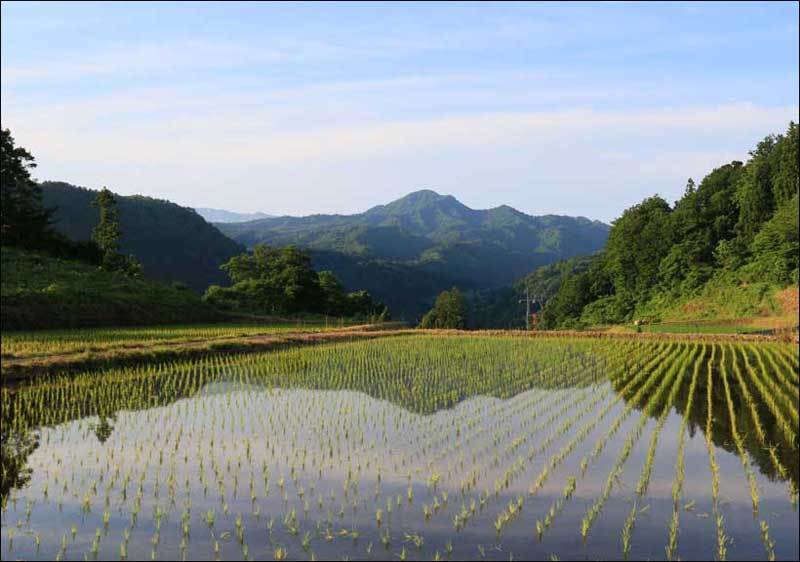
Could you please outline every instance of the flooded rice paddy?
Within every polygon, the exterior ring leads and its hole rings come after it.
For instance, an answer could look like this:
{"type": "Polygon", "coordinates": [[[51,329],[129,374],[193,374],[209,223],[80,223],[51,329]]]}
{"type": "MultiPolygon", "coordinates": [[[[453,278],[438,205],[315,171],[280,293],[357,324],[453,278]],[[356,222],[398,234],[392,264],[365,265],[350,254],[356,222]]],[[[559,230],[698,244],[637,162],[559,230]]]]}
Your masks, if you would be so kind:
{"type": "Polygon", "coordinates": [[[455,336],[403,336],[234,357],[222,355],[198,361],[49,377],[2,391],[2,559],[190,559],[213,560],[351,559],[448,560],[477,559],[798,559],[798,355],[796,345],[455,336]]]}

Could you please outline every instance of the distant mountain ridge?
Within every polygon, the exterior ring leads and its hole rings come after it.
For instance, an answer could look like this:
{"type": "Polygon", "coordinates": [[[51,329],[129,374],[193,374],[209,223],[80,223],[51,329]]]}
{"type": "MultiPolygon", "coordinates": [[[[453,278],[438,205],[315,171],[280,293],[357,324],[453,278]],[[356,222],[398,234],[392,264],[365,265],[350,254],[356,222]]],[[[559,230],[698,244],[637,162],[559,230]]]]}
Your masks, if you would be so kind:
{"type": "MultiPolygon", "coordinates": [[[[168,282],[179,281],[198,291],[203,291],[211,284],[227,284],[227,276],[219,267],[230,258],[244,251],[244,247],[227,237],[193,210],[168,201],[138,195],[130,196],[116,195],[121,227],[120,252],[132,254],[142,263],[145,276],[168,282]]],[[[44,207],[55,208],[54,225],[57,231],[74,240],[88,240],[98,220],[98,210],[90,206],[98,191],[61,182],[41,182],[44,207]]]]}
{"type": "Polygon", "coordinates": [[[305,217],[276,217],[240,223],[215,224],[221,231],[235,240],[250,247],[261,242],[275,246],[296,245],[311,249],[317,266],[330,268],[342,279],[346,286],[357,283],[388,304],[393,312],[408,319],[419,315],[440,290],[454,284],[469,289],[480,289],[507,285],[539,266],[576,255],[592,253],[602,248],[608,235],[609,225],[585,218],[553,215],[531,216],[505,205],[485,210],[471,209],[452,196],[426,189],[411,193],[390,203],[373,207],[362,213],[350,215],[313,215],[305,217]],[[401,294],[396,294],[397,285],[402,286],[401,294]]]}
{"type": "Polygon", "coordinates": [[[275,216],[259,212],[245,213],[234,212],[222,209],[195,207],[194,210],[208,222],[233,223],[244,222],[267,218],[272,218],[275,216]]]}

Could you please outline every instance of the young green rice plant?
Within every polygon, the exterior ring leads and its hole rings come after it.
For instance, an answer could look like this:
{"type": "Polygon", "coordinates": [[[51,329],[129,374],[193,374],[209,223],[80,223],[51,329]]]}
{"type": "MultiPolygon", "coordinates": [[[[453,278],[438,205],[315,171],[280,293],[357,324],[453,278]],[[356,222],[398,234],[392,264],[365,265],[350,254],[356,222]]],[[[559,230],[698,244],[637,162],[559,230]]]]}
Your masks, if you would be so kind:
{"type": "Polygon", "coordinates": [[[750,465],[742,437],[737,430],[736,418],[731,393],[726,374],[726,355],[727,349],[723,347],[721,356],[720,367],[721,376],[725,393],[731,428],[731,433],[742,465],[749,483],[752,507],[754,517],[758,515],[759,497],[755,476],[750,465]]]}
{"type": "Polygon", "coordinates": [[[775,550],[775,543],[770,536],[769,527],[766,521],[762,520],[760,522],[760,536],[766,552],[768,560],[773,561],[776,559],[775,550]]]}

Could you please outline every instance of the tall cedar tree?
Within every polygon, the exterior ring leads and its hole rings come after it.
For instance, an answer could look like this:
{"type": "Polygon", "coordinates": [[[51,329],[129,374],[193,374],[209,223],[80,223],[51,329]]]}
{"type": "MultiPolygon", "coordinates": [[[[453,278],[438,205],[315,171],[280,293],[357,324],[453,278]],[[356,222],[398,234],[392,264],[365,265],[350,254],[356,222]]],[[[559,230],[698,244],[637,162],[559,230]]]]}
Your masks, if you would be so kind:
{"type": "Polygon", "coordinates": [[[102,258],[102,267],[109,271],[119,271],[134,276],[142,274],[142,266],[132,255],[124,256],[119,253],[119,239],[121,235],[119,215],[114,194],[105,186],[98,194],[92,203],[93,207],[99,209],[99,221],[92,233],[92,240],[100,250],[102,258]]]}
{"type": "Polygon", "coordinates": [[[92,233],[92,239],[102,251],[105,261],[113,258],[118,252],[120,233],[119,216],[114,195],[107,187],[103,187],[91,205],[99,210],[99,221],[92,233]]]}

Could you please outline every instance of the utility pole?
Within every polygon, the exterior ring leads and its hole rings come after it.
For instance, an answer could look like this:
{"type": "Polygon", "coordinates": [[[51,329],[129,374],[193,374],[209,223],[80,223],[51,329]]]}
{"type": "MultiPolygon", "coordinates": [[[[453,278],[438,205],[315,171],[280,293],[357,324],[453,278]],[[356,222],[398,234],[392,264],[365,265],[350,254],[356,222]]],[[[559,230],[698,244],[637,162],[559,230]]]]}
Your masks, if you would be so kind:
{"type": "Polygon", "coordinates": [[[517,302],[521,303],[526,302],[526,314],[525,318],[526,330],[530,330],[531,306],[531,302],[540,302],[541,307],[541,302],[535,294],[532,298],[530,295],[529,288],[526,284],[525,299],[523,300],[521,299],[517,302]]]}
{"type": "MultiPolygon", "coordinates": [[[[526,330],[530,330],[530,306],[529,289],[526,284],[526,289],[524,302],[526,303],[526,311],[525,320],[526,330]]],[[[520,300],[519,302],[521,303],[524,301],[520,300]]]]}

